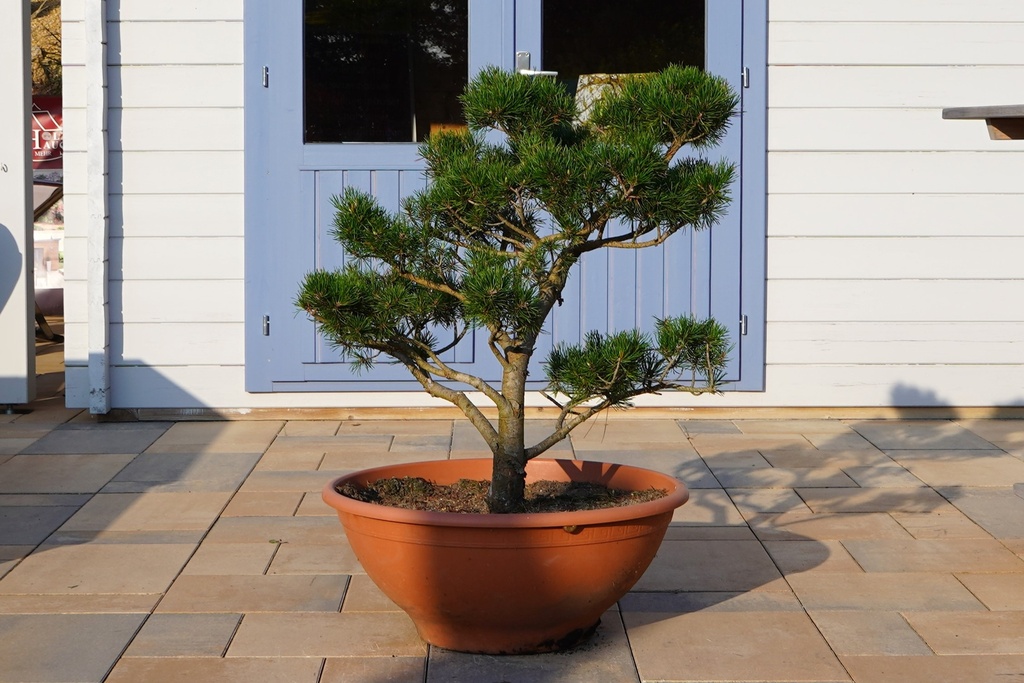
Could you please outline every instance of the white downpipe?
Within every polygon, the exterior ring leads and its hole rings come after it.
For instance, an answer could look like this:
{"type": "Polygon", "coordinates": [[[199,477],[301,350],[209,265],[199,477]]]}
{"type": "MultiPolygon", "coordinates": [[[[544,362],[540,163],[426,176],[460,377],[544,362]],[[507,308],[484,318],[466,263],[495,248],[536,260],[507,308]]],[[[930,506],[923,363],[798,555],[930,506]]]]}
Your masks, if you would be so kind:
{"type": "Polygon", "coordinates": [[[108,212],[107,75],[106,0],[85,0],[86,152],[87,196],[87,290],[89,411],[93,414],[106,414],[110,409],[108,277],[108,236],[109,216],[108,212]]]}

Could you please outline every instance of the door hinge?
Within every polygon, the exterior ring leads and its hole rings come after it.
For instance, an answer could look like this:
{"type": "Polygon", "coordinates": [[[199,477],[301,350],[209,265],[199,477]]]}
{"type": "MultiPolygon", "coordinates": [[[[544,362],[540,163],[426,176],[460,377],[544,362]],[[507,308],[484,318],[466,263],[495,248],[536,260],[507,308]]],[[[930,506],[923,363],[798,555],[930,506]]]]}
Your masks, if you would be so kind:
{"type": "Polygon", "coordinates": [[[742,88],[750,88],[750,68],[744,67],[741,72],[742,88]]]}
{"type": "Polygon", "coordinates": [[[269,66],[264,65],[262,69],[262,85],[265,89],[269,87],[269,66]]]}
{"type": "Polygon", "coordinates": [[[264,315],[262,319],[262,332],[263,336],[270,336],[270,315],[264,315]]]}
{"type": "Polygon", "coordinates": [[[748,333],[748,319],[747,315],[741,315],[740,321],[740,335],[745,337],[748,333]]]}

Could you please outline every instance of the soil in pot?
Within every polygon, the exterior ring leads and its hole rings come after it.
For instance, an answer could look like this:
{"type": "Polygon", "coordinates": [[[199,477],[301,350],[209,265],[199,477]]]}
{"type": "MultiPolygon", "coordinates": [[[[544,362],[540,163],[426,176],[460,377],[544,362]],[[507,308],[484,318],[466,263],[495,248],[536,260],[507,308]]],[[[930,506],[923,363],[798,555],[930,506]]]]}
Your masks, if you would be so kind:
{"type": "MultiPolygon", "coordinates": [[[[343,495],[356,500],[403,509],[459,513],[488,513],[486,498],[490,482],[483,480],[462,479],[454,483],[441,485],[420,477],[394,477],[376,480],[363,487],[346,484],[336,489],[343,495]]],[[[527,484],[525,506],[516,512],[529,513],[578,511],[617,507],[652,501],[667,495],[667,490],[651,488],[638,491],[617,489],[590,482],[540,480],[527,484]]]]}

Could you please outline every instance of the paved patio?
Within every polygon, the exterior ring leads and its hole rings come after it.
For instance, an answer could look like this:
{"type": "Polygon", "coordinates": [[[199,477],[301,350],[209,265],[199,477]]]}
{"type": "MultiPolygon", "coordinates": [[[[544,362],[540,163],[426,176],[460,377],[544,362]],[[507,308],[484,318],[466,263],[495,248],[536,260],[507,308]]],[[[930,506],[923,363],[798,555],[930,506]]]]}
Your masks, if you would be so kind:
{"type": "Polygon", "coordinates": [[[560,456],[637,463],[673,473],[691,486],[692,500],[680,509],[658,558],[630,595],[606,615],[594,641],[571,653],[505,658],[465,655],[428,647],[418,639],[409,619],[380,594],[362,572],[318,490],[330,477],[355,468],[394,461],[482,455],[479,440],[466,423],[447,421],[262,421],[98,423],[87,415],[44,399],[28,414],[0,415],[0,681],[147,683],[184,680],[229,682],[439,682],[836,681],[1005,681],[1024,676],[1024,489],[1024,424],[1018,420],[596,420],[555,451],[560,456]]]}

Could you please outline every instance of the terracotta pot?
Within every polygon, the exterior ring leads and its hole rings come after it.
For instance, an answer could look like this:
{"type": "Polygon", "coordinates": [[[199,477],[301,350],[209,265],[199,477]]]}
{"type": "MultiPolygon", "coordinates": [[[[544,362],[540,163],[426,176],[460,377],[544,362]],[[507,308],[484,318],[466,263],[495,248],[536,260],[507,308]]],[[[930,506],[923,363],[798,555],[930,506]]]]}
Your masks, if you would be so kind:
{"type": "Polygon", "coordinates": [[[376,585],[412,618],[421,637],[430,644],[464,652],[507,654],[553,651],[573,646],[591,635],[603,614],[637,582],[656,554],[674,511],[688,500],[687,487],[673,477],[641,468],[608,463],[564,460],[533,460],[527,467],[528,480],[577,480],[602,483],[614,488],[638,490],[654,487],[670,492],[665,498],[631,506],[589,511],[501,515],[424,512],[387,507],[353,500],[337,493],[335,487],[346,482],[358,485],[388,477],[421,477],[443,485],[463,478],[490,480],[491,459],[467,459],[402,464],[363,470],[337,479],[324,488],[323,499],[337,511],[357,558],[376,585]]]}

